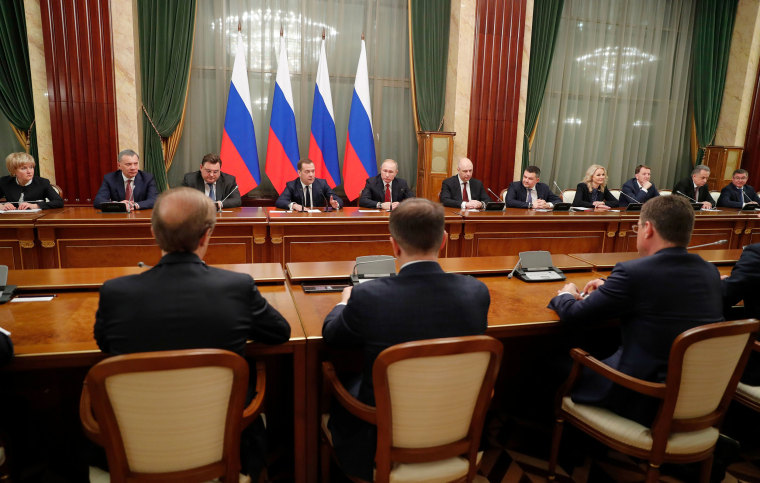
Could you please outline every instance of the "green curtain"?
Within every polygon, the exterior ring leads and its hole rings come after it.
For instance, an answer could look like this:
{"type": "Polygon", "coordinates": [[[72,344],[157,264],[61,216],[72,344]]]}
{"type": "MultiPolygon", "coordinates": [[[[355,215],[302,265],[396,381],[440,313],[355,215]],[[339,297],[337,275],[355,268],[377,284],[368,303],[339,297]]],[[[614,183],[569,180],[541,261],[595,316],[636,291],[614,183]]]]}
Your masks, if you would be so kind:
{"type": "MultiPolygon", "coordinates": [[[[25,14],[23,0],[1,0],[0,5],[0,110],[13,126],[27,134],[30,147],[28,153],[38,162],[38,152],[33,99],[31,83],[25,14]]],[[[39,176],[39,163],[36,162],[35,172],[39,176]]]]}
{"type": "Polygon", "coordinates": [[[193,42],[196,0],[138,0],[138,7],[142,96],[143,110],[144,160],[145,170],[155,175],[157,188],[161,191],[167,189],[167,172],[162,149],[162,140],[171,136],[179,124],[182,117],[188,81],[193,42]]]}
{"type": "Polygon", "coordinates": [[[535,0],[533,16],[528,85],[527,92],[522,163],[523,171],[530,163],[530,136],[536,124],[539,114],[544,95],[555,46],[563,8],[564,0],[535,0]]]}
{"type": "Polygon", "coordinates": [[[696,159],[698,165],[704,156],[704,148],[712,143],[716,132],[721,108],[731,41],[738,0],[698,0],[696,6],[692,71],[695,127],[699,147],[696,159]]]}
{"type": "Polygon", "coordinates": [[[412,29],[412,42],[417,114],[421,130],[426,131],[441,131],[443,124],[445,101],[445,90],[446,70],[449,40],[450,11],[451,5],[450,0],[435,0],[427,2],[415,1],[410,2],[410,10],[412,29]]]}

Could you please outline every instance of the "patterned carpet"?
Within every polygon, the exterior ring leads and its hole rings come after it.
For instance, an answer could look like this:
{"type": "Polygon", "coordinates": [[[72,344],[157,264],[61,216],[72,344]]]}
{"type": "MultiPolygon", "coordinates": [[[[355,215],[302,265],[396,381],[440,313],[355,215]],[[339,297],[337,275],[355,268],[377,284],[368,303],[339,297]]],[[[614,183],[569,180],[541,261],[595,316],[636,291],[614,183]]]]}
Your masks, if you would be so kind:
{"type": "MultiPolygon", "coordinates": [[[[490,418],[484,433],[485,451],[480,472],[487,477],[489,482],[531,483],[547,481],[548,456],[551,440],[550,425],[540,425],[499,415],[490,418]]],[[[567,427],[564,432],[556,481],[562,483],[603,483],[643,481],[646,464],[617,452],[611,451],[573,428],[567,427]]],[[[726,483],[747,482],[760,482],[760,447],[750,450],[742,450],[732,458],[733,462],[729,465],[722,481],[726,483]]],[[[663,465],[661,481],[673,483],[697,481],[698,469],[695,465],[663,465]]],[[[760,425],[753,434],[760,440],[760,425]]]]}

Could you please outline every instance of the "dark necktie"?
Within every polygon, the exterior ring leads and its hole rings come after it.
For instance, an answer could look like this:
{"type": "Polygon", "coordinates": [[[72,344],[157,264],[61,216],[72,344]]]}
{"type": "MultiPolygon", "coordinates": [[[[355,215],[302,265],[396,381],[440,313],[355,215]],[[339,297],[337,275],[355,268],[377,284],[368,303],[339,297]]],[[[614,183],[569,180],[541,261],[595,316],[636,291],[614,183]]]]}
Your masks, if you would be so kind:
{"type": "Polygon", "coordinates": [[[133,196],[132,181],[134,180],[130,179],[127,179],[126,183],[125,195],[125,199],[131,201],[133,196]]]}
{"type": "Polygon", "coordinates": [[[305,187],[305,195],[304,206],[308,206],[309,208],[313,207],[311,197],[310,185],[305,187]]]}
{"type": "Polygon", "coordinates": [[[385,195],[384,202],[391,202],[391,198],[390,185],[386,183],[385,186],[385,195]]]}
{"type": "Polygon", "coordinates": [[[699,187],[696,187],[695,185],[694,191],[695,189],[695,194],[694,198],[697,203],[699,200],[699,187]]]}
{"type": "Polygon", "coordinates": [[[212,183],[207,183],[207,184],[209,188],[209,196],[212,201],[216,201],[215,193],[214,188],[214,184],[212,183]]]}
{"type": "Polygon", "coordinates": [[[462,198],[463,202],[468,202],[470,201],[469,198],[467,191],[467,182],[466,180],[463,184],[462,198]]]}
{"type": "Polygon", "coordinates": [[[529,205],[532,204],[532,189],[528,189],[527,202],[529,205]]]}

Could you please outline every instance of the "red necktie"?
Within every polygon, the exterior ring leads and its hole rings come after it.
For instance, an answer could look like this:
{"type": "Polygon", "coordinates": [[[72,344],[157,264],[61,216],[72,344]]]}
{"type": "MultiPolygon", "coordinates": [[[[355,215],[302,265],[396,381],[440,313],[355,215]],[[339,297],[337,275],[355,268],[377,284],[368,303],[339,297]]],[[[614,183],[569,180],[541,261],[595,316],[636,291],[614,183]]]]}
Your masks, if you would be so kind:
{"type": "Polygon", "coordinates": [[[384,202],[391,202],[391,198],[390,185],[386,183],[385,186],[385,195],[384,202]]]}
{"type": "Polygon", "coordinates": [[[127,179],[126,192],[126,194],[125,199],[131,201],[132,197],[132,179],[127,179]]]}
{"type": "Polygon", "coordinates": [[[462,198],[463,202],[469,202],[469,199],[467,191],[467,184],[466,180],[463,184],[462,198]]]}

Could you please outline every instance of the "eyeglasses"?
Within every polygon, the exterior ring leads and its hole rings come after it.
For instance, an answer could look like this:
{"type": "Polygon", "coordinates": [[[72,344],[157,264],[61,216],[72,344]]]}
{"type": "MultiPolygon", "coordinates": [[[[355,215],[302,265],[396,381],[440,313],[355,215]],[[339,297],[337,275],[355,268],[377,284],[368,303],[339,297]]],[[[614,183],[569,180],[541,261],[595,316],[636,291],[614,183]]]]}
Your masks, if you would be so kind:
{"type": "Polygon", "coordinates": [[[205,174],[210,175],[218,175],[220,172],[220,170],[211,170],[204,168],[203,170],[205,174]]]}

